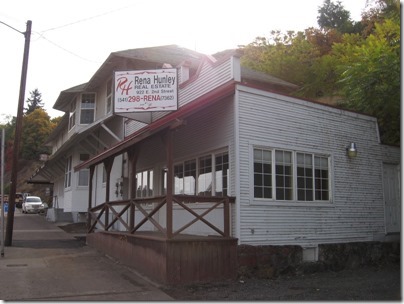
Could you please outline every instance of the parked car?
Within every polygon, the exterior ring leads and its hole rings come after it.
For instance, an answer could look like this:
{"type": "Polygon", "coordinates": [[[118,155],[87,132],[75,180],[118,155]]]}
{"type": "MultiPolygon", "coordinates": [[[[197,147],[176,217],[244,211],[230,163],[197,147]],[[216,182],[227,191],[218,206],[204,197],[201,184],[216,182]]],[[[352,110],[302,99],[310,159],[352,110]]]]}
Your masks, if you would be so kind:
{"type": "Polygon", "coordinates": [[[22,212],[25,213],[41,213],[45,212],[47,208],[47,204],[43,202],[42,201],[40,197],[36,196],[27,196],[24,201],[22,205],[22,212]]]}

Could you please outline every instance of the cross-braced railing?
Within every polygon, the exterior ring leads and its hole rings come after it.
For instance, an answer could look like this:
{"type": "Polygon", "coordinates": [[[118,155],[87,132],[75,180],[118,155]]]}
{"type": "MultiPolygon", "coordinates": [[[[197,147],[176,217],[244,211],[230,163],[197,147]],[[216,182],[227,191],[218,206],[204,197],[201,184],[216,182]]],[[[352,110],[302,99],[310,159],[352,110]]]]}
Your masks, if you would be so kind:
{"type": "MultiPolygon", "coordinates": [[[[100,228],[105,231],[110,231],[115,223],[120,222],[125,230],[119,231],[121,232],[133,234],[138,231],[148,221],[160,232],[167,238],[171,238],[177,236],[195,223],[201,221],[219,234],[224,237],[230,237],[230,204],[234,203],[235,199],[231,197],[213,197],[203,196],[173,195],[171,204],[179,206],[179,209],[185,210],[194,217],[174,231],[169,231],[174,228],[168,226],[164,227],[153,217],[161,208],[167,204],[167,197],[163,196],[151,198],[134,199],[110,202],[104,203],[90,209],[89,214],[88,233],[94,232],[96,228],[100,228]],[[219,228],[205,217],[214,210],[221,208],[223,205],[223,229],[219,228]],[[200,215],[192,208],[199,203],[204,203],[204,210],[200,215]],[[143,217],[139,222],[135,222],[137,212],[141,213],[143,217]],[[146,206],[152,206],[152,210],[147,210],[146,206]],[[127,212],[129,214],[125,217],[122,216],[127,212]],[[207,207],[206,204],[212,204],[207,207]]],[[[167,214],[167,217],[171,217],[170,222],[172,222],[173,214],[167,214]]],[[[173,213],[179,211],[177,208],[173,213]]],[[[166,210],[174,210],[171,208],[166,210]]]]}

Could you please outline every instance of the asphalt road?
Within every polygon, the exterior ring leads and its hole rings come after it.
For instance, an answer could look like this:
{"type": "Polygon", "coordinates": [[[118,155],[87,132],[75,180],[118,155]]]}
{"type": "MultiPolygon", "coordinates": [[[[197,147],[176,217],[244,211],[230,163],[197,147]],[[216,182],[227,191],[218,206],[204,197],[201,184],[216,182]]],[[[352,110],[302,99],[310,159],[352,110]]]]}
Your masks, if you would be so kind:
{"type": "Polygon", "coordinates": [[[57,300],[74,301],[162,301],[173,300],[155,284],[139,274],[135,270],[125,266],[91,247],[86,246],[84,242],[79,240],[80,234],[73,234],[67,233],[55,224],[45,220],[44,215],[32,214],[22,214],[20,209],[16,209],[14,219],[12,245],[4,247],[4,257],[0,258],[0,299],[10,301],[24,301],[28,300],[43,301],[53,301],[57,300]]]}

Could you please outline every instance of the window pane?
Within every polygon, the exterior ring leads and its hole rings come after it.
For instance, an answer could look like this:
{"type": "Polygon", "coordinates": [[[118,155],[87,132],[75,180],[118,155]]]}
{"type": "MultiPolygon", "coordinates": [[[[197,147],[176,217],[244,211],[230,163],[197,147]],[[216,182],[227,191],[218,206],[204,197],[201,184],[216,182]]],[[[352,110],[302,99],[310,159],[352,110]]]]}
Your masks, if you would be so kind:
{"type": "Polygon", "coordinates": [[[195,190],[196,182],[196,162],[195,160],[191,160],[184,163],[184,194],[193,195],[197,194],[196,193],[196,188],[195,190]]]}
{"type": "Polygon", "coordinates": [[[209,154],[209,156],[201,157],[199,160],[199,166],[198,171],[199,169],[198,178],[198,195],[205,196],[211,196],[212,194],[212,158],[209,154]]]}
{"type": "Polygon", "coordinates": [[[293,181],[292,158],[292,152],[278,150],[275,151],[276,167],[276,200],[293,200],[293,181]]]}
{"type": "Polygon", "coordinates": [[[315,156],[315,196],[316,200],[329,200],[329,178],[328,159],[327,157],[323,157],[315,156]]]}
{"type": "Polygon", "coordinates": [[[268,150],[258,149],[254,149],[254,198],[272,198],[272,152],[268,150]]]}
{"type": "Polygon", "coordinates": [[[228,155],[229,154],[226,153],[218,155],[215,158],[215,195],[218,196],[224,196],[228,195],[228,191],[229,185],[228,186],[229,166],[229,162],[228,155]]]}
{"type": "Polygon", "coordinates": [[[184,194],[184,181],[183,164],[179,164],[174,166],[174,183],[175,189],[174,193],[177,194],[184,194]]]}
{"type": "Polygon", "coordinates": [[[298,196],[297,199],[301,201],[313,201],[313,168],[312,163],[313,155],[305,153],[296,153],[297,159],[297,177],[298,175],[297,182],[297,192],[298,196]]]}
{"type": "Polygon", "coordinates": [[[89,184],[89,169],[83,169],[79,171],[79,175],[78,186],[88,186],[89,184]]]}
{"type": "Polygon", "coordinates": [[[89,124],[93,122],[94,120],[95,100],[95,94],[89,93],[87,94],[82,94],[81,108],[80,117],[80,124],[89,124]]]}

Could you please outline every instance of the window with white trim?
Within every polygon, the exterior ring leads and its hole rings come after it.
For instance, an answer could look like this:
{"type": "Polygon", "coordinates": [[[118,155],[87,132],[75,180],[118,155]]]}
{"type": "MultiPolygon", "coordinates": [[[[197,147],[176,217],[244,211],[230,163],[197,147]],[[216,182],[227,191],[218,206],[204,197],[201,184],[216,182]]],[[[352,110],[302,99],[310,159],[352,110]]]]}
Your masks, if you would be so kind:
{"type": "Polygon", "coordinates": [[[71,187],[71,183],[72,167],[72,156],[70,156],[66,159],[65,170],[65,181],[64,185],[66,189],[67,188],[71,187]]]}
{"type": "Polygon", "coordinates": [[[195,159],[188,160],[174,165],[174,194],[181,194],[205,196],[224,196],[228,195],[229,187],[229,162],[228,153],[224,152],[225,153],[210,154],[199,157],[195,159]]]}
{"type": "Polygon", "coordinates": [[[268,199],[280,201],[292,201],[292,200],[309,202],[316,201],[330,201],[330,170],[329,166],[330,156],[318,154],[293,151],[289,151],[278,149],[254,148],[253,153],[253,170],[254,198],[259,199],[268,199]]]}
{"type": "MultiPolygon", "coordinates": [[[[78,173],[78,186],[88,186],[89,184],[89,174],[90,170],[87,168],[83,169],[81,169],[78,173]]],[[[90,156],[89,154],[80,154],[80,162],[83,162],[89,160],[90,156]]]]}
{"type": "Polygon", "coordinates": [[[106,90],[106,114],[107,114],[111,113],[112,109],[112,79],[110,79],[107,81],[106,90]]]}
{"type": "Polygon", "coordinates": [[[75,126],[76,112],[76,104],[74,103],[73,102],[70,106],[69,123],[69,130],[70,130],[75,126]]]}
{"type": "Polygon", "coordinates": [[[137,198],[141,198],[152,197],[153,195],[153,170],[143,170],[145,171],[138,172],[136,175],[137,188],[136,195],[137,198]]]}
{"type": "Polygon", "coordinates": [[[80,124],[90,124],[94,122],[95,112],[95,93],[83,93],[81,96],[81,103],[80,120],[80,124]]]}

